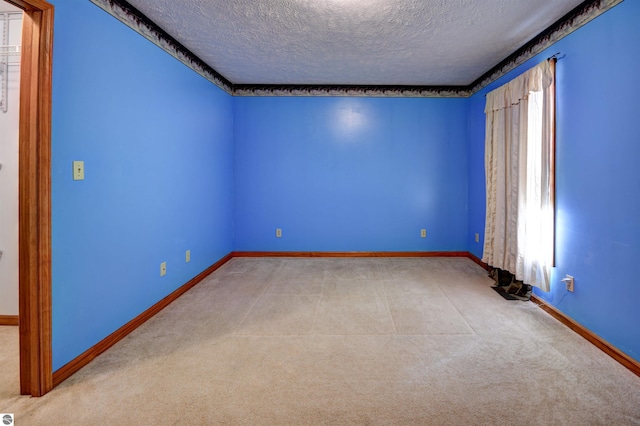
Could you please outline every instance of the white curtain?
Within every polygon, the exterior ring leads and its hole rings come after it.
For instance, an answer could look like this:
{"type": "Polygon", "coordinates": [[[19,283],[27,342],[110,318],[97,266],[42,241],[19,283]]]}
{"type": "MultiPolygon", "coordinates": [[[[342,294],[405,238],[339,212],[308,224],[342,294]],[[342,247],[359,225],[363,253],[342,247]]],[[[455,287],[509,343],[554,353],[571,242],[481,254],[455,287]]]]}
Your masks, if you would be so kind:
{"type": "Polygon", "coordinates": [[[486,117],[485,165],[487,206],[483,261],[489,265],[509,271],[525,283],[549,292],[549,275],[553,263],[554,225],[554,198],[553,183],[555,98],[554,91],[554,62],[545,61],[510,82],[487,94],[485,113],[486,117]]]}

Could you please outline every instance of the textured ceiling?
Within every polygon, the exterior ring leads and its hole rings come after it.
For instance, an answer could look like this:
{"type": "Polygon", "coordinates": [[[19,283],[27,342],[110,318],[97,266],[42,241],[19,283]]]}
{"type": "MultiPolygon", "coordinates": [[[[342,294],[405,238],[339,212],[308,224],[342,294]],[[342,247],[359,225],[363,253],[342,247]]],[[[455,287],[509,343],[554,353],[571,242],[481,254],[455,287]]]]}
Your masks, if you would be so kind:
{"type": "Polygon", "coordinates": [[[580,4],[582,0],[275,0],[128,0],[129,3],[233,84],[354,85],[464,86],[472,83],[490,69],[580,4]]]}
{"type": "Polygon", "coordinates": [[[0,12],[21,12],[22,10],[2,0],[0,0],[0,12]]]}

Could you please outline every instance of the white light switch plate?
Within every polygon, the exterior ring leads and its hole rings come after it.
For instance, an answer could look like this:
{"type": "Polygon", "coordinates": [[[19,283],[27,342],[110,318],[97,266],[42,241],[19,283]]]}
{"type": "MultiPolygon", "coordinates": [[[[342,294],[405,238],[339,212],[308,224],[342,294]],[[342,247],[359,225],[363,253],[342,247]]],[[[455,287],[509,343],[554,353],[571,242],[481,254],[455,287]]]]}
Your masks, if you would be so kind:
{"type": "Polygon", "coordinates": [[[82,161],[73,161],[73,180],[84,180],[84,162],[82,161]]]}

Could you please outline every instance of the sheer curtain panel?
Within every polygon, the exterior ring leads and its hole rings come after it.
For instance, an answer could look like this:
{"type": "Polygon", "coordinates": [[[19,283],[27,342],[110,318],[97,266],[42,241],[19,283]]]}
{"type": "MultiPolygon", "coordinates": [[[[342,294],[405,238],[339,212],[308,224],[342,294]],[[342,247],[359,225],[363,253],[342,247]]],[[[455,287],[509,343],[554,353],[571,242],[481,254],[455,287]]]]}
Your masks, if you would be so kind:
{"type": "Polygon", "coordinates": [[[554,239],[554,175],[555,60],[548,60],[543,62],[506,84],[487,94],[485,111],[486,116],[485,163],[487,204],[483,261],[489,265],[509,271],[525,283],[549,291],[549,277],[553,261],[554,239]]]}

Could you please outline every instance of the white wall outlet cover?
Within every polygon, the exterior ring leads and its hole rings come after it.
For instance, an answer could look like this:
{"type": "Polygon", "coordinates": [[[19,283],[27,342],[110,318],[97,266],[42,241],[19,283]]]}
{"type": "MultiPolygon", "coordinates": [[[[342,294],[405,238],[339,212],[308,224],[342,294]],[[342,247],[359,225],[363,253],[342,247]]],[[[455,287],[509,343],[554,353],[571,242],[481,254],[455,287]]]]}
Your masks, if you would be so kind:
{"type": "Polygon", "coordinates": [[[276,228],[276,236],[277,238],[281,238],[282,236],[282,231],[279,227],[277,230],[276,228]]]}
{"type": "Polygon", "coordinates": [[[574,292],[574,277],[570,275],[566,275],[561,281],[565,283],[566,287],[569,292],[574,292]]]}

